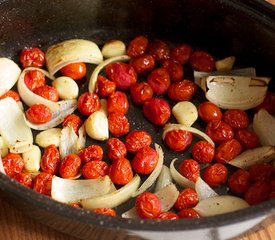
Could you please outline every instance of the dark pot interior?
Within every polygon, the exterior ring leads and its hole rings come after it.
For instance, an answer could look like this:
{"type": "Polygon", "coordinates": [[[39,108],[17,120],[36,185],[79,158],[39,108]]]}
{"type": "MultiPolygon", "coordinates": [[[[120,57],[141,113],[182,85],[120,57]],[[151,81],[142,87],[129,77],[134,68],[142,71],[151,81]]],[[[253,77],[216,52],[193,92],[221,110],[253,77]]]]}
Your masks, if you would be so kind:
{"type": "MultiPolygon", "coordinates": [[[[111,39],[120,39],[126,42],[139,34],[145,34],[152,38],[158,38],[175,43],[186,42],[210,52],[215,56],[220,57],[231,55],[236,56],[238,66],[252,66],[256,68],[259,75],[275,76],[275,8],[262,1],[235,1],[217,0],[213,1],[201,0],[150,0],[127,1],[123,0],[60,1],[34,1],[7,1],[1,0],[0,5],[0,56],[10,56],[17,61],[19,51],[26,46],[40,46],[44,49],[51,44],[67,39],[76,38],[83,38],[93,40],[100,45],[111,39]]],[[[121,231],[112,233],[115,239],[123,239],[125,229],[137,229],[170,231],[220,226],[264,215],[274,209],[274,200],[239,212],[227,214],[220,216],[191,220],[182,220],[164,223],[152,221],[127,220],[92,214],[87,211],[81,211],[56,202],[21,186],[0,173],[0,186],[1,194],[7,197],[22,210],[33,217],[50,226],[73,235],[88,238],[93,234],[93,239],[104,239],[113,229],[121,231]],[[103,228],[106,235],[100,235],[103,228]]],[[[275,86],[274,81],[269,86],[274,90],[275,86]]]]}

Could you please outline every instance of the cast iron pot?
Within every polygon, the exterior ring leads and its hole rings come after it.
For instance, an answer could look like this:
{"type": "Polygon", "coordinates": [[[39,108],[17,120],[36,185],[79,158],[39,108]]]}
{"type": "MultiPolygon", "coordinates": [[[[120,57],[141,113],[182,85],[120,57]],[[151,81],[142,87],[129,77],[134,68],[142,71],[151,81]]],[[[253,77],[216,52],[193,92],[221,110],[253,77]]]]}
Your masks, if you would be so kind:
{"type": "MultiPolygon", "coordinates": [[[[51,44],[67,39],[76,38],[82,38],[89,39],[101,44],[110,39],[120,39],[126,42],[139,34],[146,34],[152,38],[164,39],[171,42],[178,43],[187,42],[206,50],[217,56],[224,56],[235,55],[240,66],[251,66],[256,67],[258,75],[265,75],[274,77],[275,65],[275,8],[261,0],[234,0],[230,1],[222,0],[149,0],[87,0],[77,1],[15,0],[10,1],[0,0],[0,56],[10,57],[17,61],[19,51],[26,46],[40,46],[44,49],[51,44]]],[[[229,239],[251,228],[264,220],[269,223],[274,221],[275,204],[274,200],[237,212],[206,218],[163,222],[125,219],[93,214],[88,211],[75,209],[71,207],[54,201],[22,186],[0,173],[0,193],[17,206],[19,210],[24,212],[40,222],[58,230],[83,239],[181,239],[229,239]]],[[[143,127],[142,114],[136,121],[143,127]]],[[[274,80],[270,87],[274,90],[274,80]]],[[[135,117],[135,112],[130,114],[135,117]]]]}

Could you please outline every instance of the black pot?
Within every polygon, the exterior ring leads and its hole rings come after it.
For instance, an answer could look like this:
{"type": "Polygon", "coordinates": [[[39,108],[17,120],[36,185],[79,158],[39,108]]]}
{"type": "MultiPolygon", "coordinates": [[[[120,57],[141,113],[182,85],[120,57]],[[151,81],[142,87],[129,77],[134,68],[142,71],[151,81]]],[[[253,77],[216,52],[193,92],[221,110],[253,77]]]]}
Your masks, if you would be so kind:
{"type": "MultiPolygon", "coordinates": [[[[194,0],[190,1],[184,0],[118,0],[108,1],[104,0],[76,1],[71,0],[63,1],[30,0],[20,1],[9,1],[1,0],[0,5],[0,55],[18,60],[18,53],[24,46],[41,46],[45,49],[50,45],[66,39],[77,38],[89,39],[101,44],[111,39],[120,39],[126,42],[139,34],[145,34],[175,43],[188,42],[195,46],[207,50],[217,56],[235,55],[239,66],[252,66],[256,68],[258,75],[275,76],[275,8],[263,1],[257,0],[234,0],[230,1],[222,0],[194,0]]],[[[83,239],[184,239],[227,239],[235,236],[249,229],[273,214],[275,210],[275,199],[241,211],[217,216],[198,219],[162,222],[138,220],[128,220],[93,214],[88,211],[75,209],[69,206],[59,203],[22,186],[4,175],[0,173],[0,186],[1,194],[10,200],[21,210],[43,223],[58,230],[83,239]]],[[[275,86],[274,81],[269,86],[274,90],[275,86]]]]}

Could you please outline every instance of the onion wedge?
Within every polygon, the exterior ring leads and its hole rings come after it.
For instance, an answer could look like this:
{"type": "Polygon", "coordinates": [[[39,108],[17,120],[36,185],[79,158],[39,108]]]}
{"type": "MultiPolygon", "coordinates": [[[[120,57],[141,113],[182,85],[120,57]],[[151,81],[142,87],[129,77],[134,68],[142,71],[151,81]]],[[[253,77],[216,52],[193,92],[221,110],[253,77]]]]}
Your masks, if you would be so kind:
{"type": "Polygon", "coordinates": [[[233,196],[223,195],[225,196],[216,196],[205,199],[199,202],[194,208],[199,214],[199,215],[203,217],[210,216],[227,213],[243,209],[249,207],[249,204],[244,200],[240,198],[233,196]]]}
{"type": "Polygon", "coordinates": [[[60,142],[59,149],[61,159],[70,154],[77,153],[78,151],[78,137],[73,128],[71,125],[68,125],[61,130],[60,142]]]}
{"type": "Polygon", "coordinates": [[[98,197],[94,197],[86,199],[81,200],[80,202],[83,208],[91,210],[97,208],[112,208],[116,207],[130,199],[132,195],[136,190],[139,186],[140,182],[140,177],[136,174],[133,179],[130,182],[119,189],[115,191],[106,194],[98,197]]]}
{"type": "Polygon", "coordinates": [[[0,133],[4,140],[7,144],[11,152],[22,153],[29,150],[33,143],[33,137],[32,132],[29,126],[25,122],[24,118],[24,114],[14,99],[8,97],[0,100],[0,133]]]}
{"type": "Polygon", "coordinates": [[[158,162],[156,167],[155,168],[148,177],[136,191],[136,192],[133,193],[132,197],[136,197],[137,196],[148,189],[150,187],[151,187],[158,177],[162,169],[163,164],[164,160],[164,156],[163,151],[160,145],[159,145],[155,143],[155,148],[158,154],[158,162]]]}
{"type": "Polygon", "coordinates": [[[170,170],[167,166],[163,165],[162,168],[162,169],[157,179],[156,184],[154,191],[156,192],[158,191],[167,185],[171,184],[173,179],[172,178],[170,170]]]}
{"type": "Polygon", "coordinates": [[[79,128],[78,133],[78,144],[77,149],[79,150],[85,148],[86,142],[86,135],[85,126],[83,123],[82,126],[79,128]]]}
{"type": "Polygon", "coordinates": [[[65,66],[71,63],[78,62],[82,62],[94,64],[98,64],[102,62],[103,58],[102,54],[98,46],[93,42],[88,40],[80,39],[70,39],[72,40],[67,40],[59,43],[48,48],[45,54],[45,58],[47,67],[51,76],[52,76],[59,70],[65,66]]]}
{"type": "Polygon", "coordinates": [[[108,176],[102,177],[95,179],[83,179],[79,180],[67,179],[59,178],[61,177],[54,176],[52,180],[51,194],[52,198],[60,202],[67,203],[78,202],[84,199],[100,196],[105,194],[109,192],[112,182],[108,176]]]}
{"type": "Polygon", "coordinates": [[[227,163],[236,167],[244,169],[248,169],[251,166],[260,163],[265,163],[269,162],[275,158],[275,146],[262,146],[264,147],[260,147],[249,150],[247,150],[239,155],[235,158],[227,163]]]}
{"type": "Polygon", "coordinates": [[[108,65],[109,64],[113,62],[120,61],[129,61],[130,59],[131,58],[127,55],[120,55],[122,56],[117,56],[109,58],[99,64],[94,70],[90,78],[89,83],[89,92],[95,92],[96,88],[96,84],[98,75],[102,69],[108,65]]]}
{"type": "Polygon", "coordinates": [[[208,198],[216,196],[218,196],[218,195],[204,180],[200,177],[199,176],[195,184],[195,191],[196,191],[198,195],[199,201],[201,201],[208,198]]]}

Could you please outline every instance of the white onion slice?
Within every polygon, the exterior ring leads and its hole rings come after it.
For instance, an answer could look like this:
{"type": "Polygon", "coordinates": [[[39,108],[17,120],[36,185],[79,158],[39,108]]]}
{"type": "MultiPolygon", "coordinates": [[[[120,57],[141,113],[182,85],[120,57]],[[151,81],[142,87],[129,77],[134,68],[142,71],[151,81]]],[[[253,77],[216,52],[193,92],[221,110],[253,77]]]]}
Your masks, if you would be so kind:
{"type": "Polygon", "coordinates": [[[232,160],[228,162],[227,163],[236,167],[244,169],[248,169],[251,166],[260,163],[265,163],[269,162],[274,159],[275,159],[275,146],[262,146],[264,147],[260,147],[248,150],[245,151],[232,160]]]}
{"type": "Polygon", "coordinates": [[[20,153],[24,152],[29,150],[33,143],[33,137],[31,129],[26,124],[24,118],[24,114],[14,99],[8,97],[0,100],[0,133],[4,140],[7,144],[11,152],[20,153]]]}
{"type": "Polygon", "coordinates": [[[83,208],[91,210],[97,208],[112,208],[116,207],[130,199],[132,195],[136,190],[139,186],[140,182],[140,177],[136,174],[133,179],[130,182],[119,189],[115,191],[106,194],[98,197],[96,197],[85,199],[80,202],[83,208]]]}
{"type": "Polygon", "coordinates": [[[204,180],[200,177],[199,176],[195,184],[195,191],[196,191],[198,195],[199,201],[201,201],[208,198],[216,196],[218,196],[218,195],[204,180]]]}
{"type": "Polygon", "coordinates": [[[79,128],[78,133],[78,142],[77,149],[79,150],[85,148],[86,142],[86,135],[85,126],[83,123],[82,126],[79,128]]]}
{"type": "Polygon", "coordinates": [[[102,62],[103,58],[102,54],[97,44],[91,41],[82,39],[70,39],[72,40],[67,40],[54,45],[48,48],[45,55],[46,64],[50,74],[52,76],[59,70],[65,66],[71,63],[78,62],[82,62],[94,64],[98,64],[102,62]]]}
{"type": "Polygon", "coordinates": [[[193,188],[194,190],[195,186],[195,183],[185,177],[177,171],[174,165],[175,161],[179,160],[176,158],[172,160],[170,164],[170,169],[171,175],[174,181],[182,187],[187,188],[193,188]]]}
{"type": "Polygon", "coordinates": [[[158,177],[162,169],[163,164],[164,160],[164,154],[162,149],[161,146],[155,143],[155,148],[158,154],[158,162],[156,167],[155,168],[143,183],[132,196],[132,197],[136,197],[137,196],[148,189],[150,187],[151,187],[158,177]]]}
{"type": "Polygon", "coordinates": [[[171,184],[173,179],[172,178],[170,170],[167,166],[163,165],[162,168],[161,172],[160,173],[158,179],[157,177],[156,185],[154,191],[156,192],[158,191],[167,185],[171,184]]]}
{"type": "Polygon", "coordinates": [[[254,116],[253,121],[253,129],[259,138],[260,141],[263,146],[275,146],[275,118],[264,109],[260,109],[254,116]]]}
{"type": "Polygon", "coordinates": [[[100,196],[105,194],[109,192],[112,182],[108,176],[102,177],[95,179],[83,179],[77,180],[69,179],[65,179],[55,176],[54,176],[52,180],[51,194],[52,198],[60,202],[67,203],[78,202],[84,199],[100,196]]]}
{"type": "Polygon", "coordinates": [[[215,146],[215,145],[211,138],[203,132],[198,129],[193,127],[189,127],[182,124],[173,124],[169,123],[165,125],[164,130],[162,135],[162,139],[164,140],[167,133],[174,130],[181,130],[188,131],[192,133],[198,137],[207,141],[212,145],[215,146]]]}
{"type": "Polygon", "coordinates": [[[15,84],[21,72],[21,70],[17,64],[13,61],[12,60],[7,58],[1,57],[0,60],[0,96],[1,96],[11,89],[15,84]]]}
{"type": "Polygon", "coordinates": [[[231,212],[243,209],[249,207],[249,204],[244,200],[234,196],[224,195],[222,196],[216,196],[205,199],[199,202],[194,208],[199,214],[200,216],[204,217],[217,215],[231,212]]]}
{"type": "Polygon", "coordinates": [[[6,156],[8,154],[9,150],[8,146],[6,142],[2,136],[0,136],[0,151],[1,149],[0,156],[2,157],[6,156]]]}
{"type": "Polygon", "coordinates": [[[78,137],[73,128],[71,125],[68,125],[61,130],[60,142],[59,149],[61,159],[70,154],[73,154],[78,152],[78,137]]]}
{"type": "Polygon", "coordinates": [[[96,84],[98,75],[102,69],[108,65],[109,64],[113,62],[120,61],[129,61],[130,59],[131,58],[127,55],[120,55],[122,56],[117,56],[109,58],[102,62],[96,67],[92,73],[92,74],[89,81],[89,92],[95,92],[96,88],[96,84]]]}

